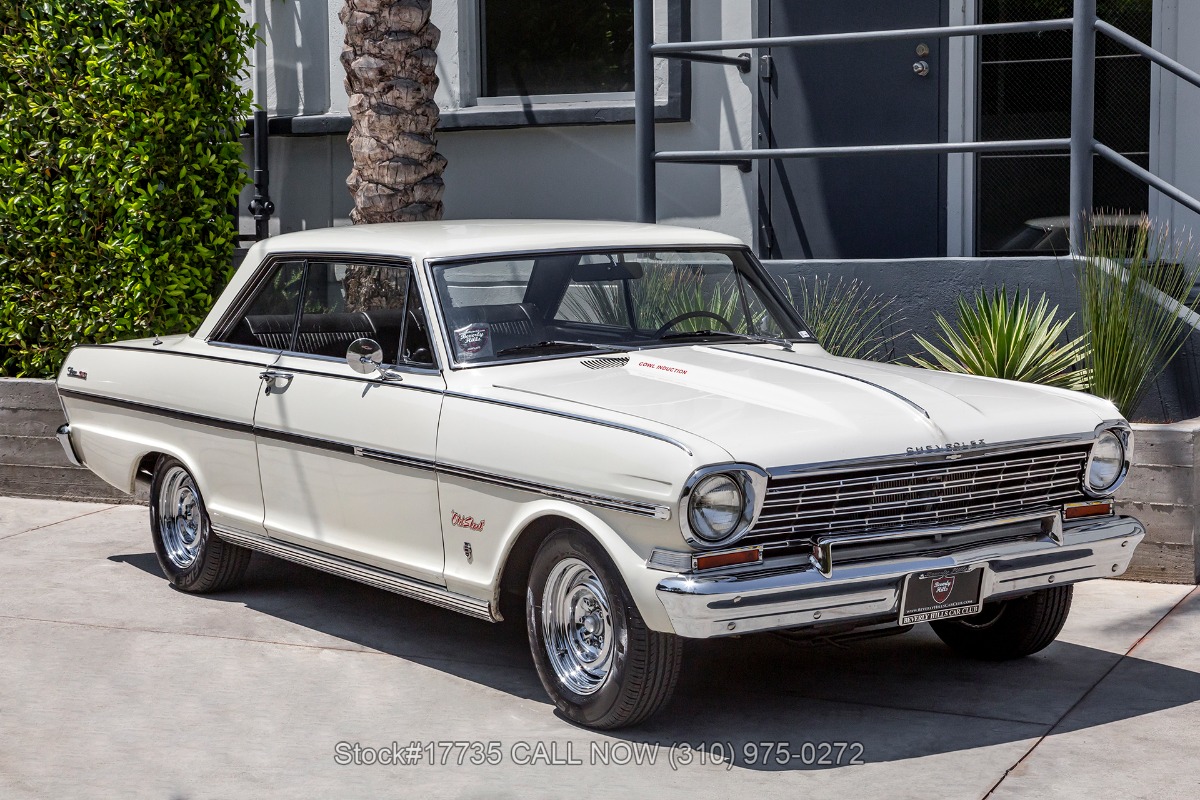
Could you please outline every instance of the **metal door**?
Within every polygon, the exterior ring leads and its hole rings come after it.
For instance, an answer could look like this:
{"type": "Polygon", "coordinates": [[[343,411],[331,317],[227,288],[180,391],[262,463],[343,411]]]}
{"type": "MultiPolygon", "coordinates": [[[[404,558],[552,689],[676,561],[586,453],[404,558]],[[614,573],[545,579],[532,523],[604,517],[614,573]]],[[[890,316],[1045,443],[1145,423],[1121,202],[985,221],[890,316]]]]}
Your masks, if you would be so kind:
{"type": "MultiPolygon", "coordinates": [[[[939,256],[945,253],[945,156],[933,154],[883,154],[765,161],[761,172],[760,253],[772,258],[886,258],[939,256]]],[[[936,142],[945,139],[944,40],[916,37],[910,40],[776,47],[768,53],[770,64],[761,72],[760,111],[760,145],[774,148],[936,142]]],[[[940,26],[945,24],[945,3],[938,0],[841,0],[772,0],[767,4],[766,35],[775,36],[940,26]]]]}

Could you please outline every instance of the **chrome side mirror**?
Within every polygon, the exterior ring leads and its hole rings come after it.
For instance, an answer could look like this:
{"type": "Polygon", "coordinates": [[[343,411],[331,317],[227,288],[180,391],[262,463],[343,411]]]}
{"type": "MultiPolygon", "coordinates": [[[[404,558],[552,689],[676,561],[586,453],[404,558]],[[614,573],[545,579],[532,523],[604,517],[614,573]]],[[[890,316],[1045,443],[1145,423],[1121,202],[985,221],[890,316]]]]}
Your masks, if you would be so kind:
{"type": "Polygon", "coordinates": [[[371,338],[361,338],[354,341],[348,346],[346,358],[348,364],[354,371],[365,375],[378,372],[381,380],[402,380],[400,374],[388,368],[383,365],[382,348],[380,344],[371,338]]]}
{"type": "Polygon", "coordinates": [[[382,365],[382,346],[371,338],[358,338],[348,346],[346,357],[348,365],[355,371],[364,375],[379,371],[382,365]]]}

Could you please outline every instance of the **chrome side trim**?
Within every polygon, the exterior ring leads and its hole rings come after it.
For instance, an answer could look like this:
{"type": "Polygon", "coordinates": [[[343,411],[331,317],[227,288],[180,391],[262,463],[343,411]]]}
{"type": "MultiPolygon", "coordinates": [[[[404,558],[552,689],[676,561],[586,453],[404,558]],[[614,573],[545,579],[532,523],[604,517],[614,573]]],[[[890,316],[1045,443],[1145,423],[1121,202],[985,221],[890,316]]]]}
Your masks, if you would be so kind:
{"type": "Polygon", "coordinates": [[[438,473],[536,493],[546,496],[592,506],[630,513],[662,520],[671,519],[671,510],[668,506],[588,493],[552,485],[538,483],[480,471],[465,467],[439,463],[436,468],[438,473]]]}
{"type": "Polygon", "coordinates": [[[916,454],[903,453],[824,462],[818,462],[769,468],[768,472],[771,476],[780,478],[798,475],[810,475],[849,471],[869,467],[916,466],[927,463],[966,460],[982,457],[1012,453],[1022,453],[1038,449],[1047,449],[1095,440],[1095,431],[1083,433],[1005,442],[963,452],[916,454]]]}
{"type": "MultiPolygon", "coordinates": [[[[766,360],[832,375],[868,385],[893,397],[903,402],[920,413],[927,419],[931,418],[929,412],[911,399],[893,390],[866,379],[834,370],[825,369],[784,359],[775,358],[759,353],[749,353],[741,351],[734,351],[724,350],[735,354],[766,360]]],[[[714,344],[709,347],[716,347],[714,344]]]]}
{"type": "Polygon", "coordinates": [[[530,492],[587,505],[616,510],[659,519],[670,519],[671,511],[668,506],[629,500],[610,496],[592,494],[563,487],[520,479],[442,462],[436,462],[373,449],[355,446],[353,450],[356,456],[388,462],[418,469],[432,470],[441,475],[453,476],[530,492]]]}
{"type": "Polygon", "coordinates": [[[455,593],[441,587],[361,563],[261,536],[214,525],[212,529],[222,539],[231,543],[379,588],[486,621],[499,622],[501,618],[490,602],[455,593]]]}
{"type": "Polygon", "coordinates": [[[664,505],[590,493],[549,484],[545,484],[472,469],[467,467],[344,443],[326,439],[234,422],[192,413],[163,408],[128,400],[72,390],[60,390],[60,396],[84,399],[95,402],[129,408],[167,418],[232,430],[257,437],[392,463],[416,469],[422,469],[527,491],[573,502],[665,520],[671,518],[671,507],[664,505]]]}
{"type": "MultiPolygon", "coordinates": [[[[633,433],[658,440],[672,445],[682,450],[690,456],[694,455],[693,451],[681,441],[666,435],[635,426],[578,414],[488,397],[484,397],[446,390],[445,397],[454,398],[486,403],[589,423],[633,433]]],[[[495,387],[515,391],[520,391],[537,396],[543,396],[526,390],[517,390],[506,387],[495,387]]]]}
{"type": "Polygon", "coordinates": [[[69,462],[74,466],[81,467],[85,466],[76,452],[72,441],[70,437],[71,427],[69,424],[63,424],[56,430],[56,437],[63,449],[69,462]]]}

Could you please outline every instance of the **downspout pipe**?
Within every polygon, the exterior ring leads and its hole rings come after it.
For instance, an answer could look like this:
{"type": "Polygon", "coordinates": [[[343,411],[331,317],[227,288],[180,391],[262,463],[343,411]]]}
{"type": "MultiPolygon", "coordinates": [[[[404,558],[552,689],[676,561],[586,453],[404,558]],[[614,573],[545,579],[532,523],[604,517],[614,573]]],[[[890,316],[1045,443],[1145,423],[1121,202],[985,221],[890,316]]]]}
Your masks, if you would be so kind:
{"type": "Polygon", "coordinates": [[[254,84],[253,97],[256,108],[253,117],[253,165],[252,176],[255,193],[247,208],[255,221],[255,240],[260,241],[269,237],[270,220],[276,208],[269,195],[269,126],[267,105],[267,63],[266,44],[263,36],[266,26],[265,0],[255,0],[253,7],[253,18],[256,34],[254,53],[254,84]]]}

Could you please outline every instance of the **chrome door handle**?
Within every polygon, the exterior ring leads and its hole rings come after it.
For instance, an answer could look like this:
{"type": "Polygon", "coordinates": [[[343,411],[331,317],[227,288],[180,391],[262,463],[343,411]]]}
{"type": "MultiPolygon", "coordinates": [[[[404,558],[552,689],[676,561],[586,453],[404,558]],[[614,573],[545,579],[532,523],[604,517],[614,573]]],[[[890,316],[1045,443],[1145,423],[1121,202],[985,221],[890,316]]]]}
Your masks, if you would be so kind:
{"type": "Polygon", "coordinates": [[[294,378],[293,374],[279,371],[272,369],[267,369],[260,373],[259,378],[266,383],[264,391],[264,395],[270,395],[273,387],[275,387],[277,380],[283,379],[285,382],[285,386],[294,378]]]}

